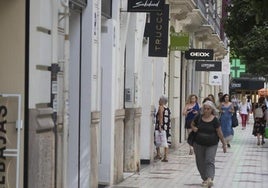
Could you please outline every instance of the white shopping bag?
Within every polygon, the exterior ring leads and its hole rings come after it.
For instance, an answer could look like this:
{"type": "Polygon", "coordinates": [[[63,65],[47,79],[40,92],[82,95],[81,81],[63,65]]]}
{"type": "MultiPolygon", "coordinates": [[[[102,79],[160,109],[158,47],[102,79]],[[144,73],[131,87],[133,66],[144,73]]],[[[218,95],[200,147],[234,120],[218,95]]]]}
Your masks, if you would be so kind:
{"type": "Polygon", "coordinates": [[[161,131],[157,130],[155,132],[155,141],[156,147],[168,147],[167,139],[166,135],[166,131],[164,130],[161,131]]]}

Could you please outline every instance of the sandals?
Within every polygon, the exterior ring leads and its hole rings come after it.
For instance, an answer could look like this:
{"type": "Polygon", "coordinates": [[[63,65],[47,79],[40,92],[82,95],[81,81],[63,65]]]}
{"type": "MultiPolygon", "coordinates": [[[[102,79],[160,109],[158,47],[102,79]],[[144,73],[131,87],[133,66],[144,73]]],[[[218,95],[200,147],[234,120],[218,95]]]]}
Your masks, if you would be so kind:
{"type": "Polygon", "coordinates": [[[156,155],[154,158],[154,160],[158,160],[162,159],[160,155],[156,155]]]}
{"type": "Polygon", "coordinates": [[[213,186],[213,182],[211,178],[208,178],[207,182],[208,188],[212,187],[213,186]]]}
{"type": "Polygon", "coordinates": [[[211,188],[213,186],[213,182],[211,178],[206,179],[208,180],[202,182],[202,187],[211,188]]]}
{"type": "Polygon", "coordinates": [[[168,162],[167,158],[166,154],[162,160],[162,162],[168,162]]]}
{"type": "Polygon", "coordinates": [[[160,161],[164,162],[168,162],[169,161],[165,158],[160,161]]]}

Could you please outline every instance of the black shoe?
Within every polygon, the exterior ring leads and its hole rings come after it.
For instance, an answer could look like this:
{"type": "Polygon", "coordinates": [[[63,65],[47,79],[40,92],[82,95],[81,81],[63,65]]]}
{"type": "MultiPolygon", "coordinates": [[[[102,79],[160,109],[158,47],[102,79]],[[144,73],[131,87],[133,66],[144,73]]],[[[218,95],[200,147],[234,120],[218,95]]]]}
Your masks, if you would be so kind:
{"type": "Polygon", "coordinates": [[[228,143],[227,146],[229,148],[232,146],[228,143]]]}
{"type": "Polygon", "coordinates": [[[261,143],[263,146],[265,143],[264,139],[261,143]]]}

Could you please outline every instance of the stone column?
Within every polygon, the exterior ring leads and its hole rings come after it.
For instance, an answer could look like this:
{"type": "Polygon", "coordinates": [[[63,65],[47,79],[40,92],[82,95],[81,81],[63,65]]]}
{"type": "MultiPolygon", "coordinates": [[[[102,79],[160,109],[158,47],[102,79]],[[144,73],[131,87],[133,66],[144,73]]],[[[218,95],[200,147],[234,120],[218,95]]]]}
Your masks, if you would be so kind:
{"type": "Polygon", "coordinates": [[[51,188],[55,187],[55,181],[54,177],[55,173],[55,136],[53,130],[54,124],[51,115],[53,113],[51,108],[44,108],[40,109],[31,109],[29,113],[29,163],[28,188],[35,188],[39,187],[46,188],[51,188]]]}
{"type": "Polygon", "coordinates": [[[94,111],[96,112],[91,112],[91,117],[90,136],[90,187],[93,188],[97,188],[98,186],[98,171],[99,153],[99,135],[100,117],[100,112],[98,111],[94,111]]]}
{"type": "Polygon", "coordinates": [[[125,126],[125,130],[124,137],[125,137],[124,144],[124,171],[127,172],[132,172],[139,171],[140,165],[140,128],[141,108],[128,108],[124,110],[126,110],[125,126]]]}
{"type": "Polygon", "coordinates": [[[124,146],[124,125],[125,111],[124,109],[117,109],[115,113],[115,133],[114,137],[115,141],[114,158],[114,183],[118,183],[122,181],[123,179],[123,164],[124,146]]]}

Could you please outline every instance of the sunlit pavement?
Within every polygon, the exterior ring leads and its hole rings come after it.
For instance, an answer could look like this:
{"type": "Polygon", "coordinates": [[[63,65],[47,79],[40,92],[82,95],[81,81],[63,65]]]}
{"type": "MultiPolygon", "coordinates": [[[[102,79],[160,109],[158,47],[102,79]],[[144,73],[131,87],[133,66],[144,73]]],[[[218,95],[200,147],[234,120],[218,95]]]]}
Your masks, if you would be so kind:
{"type": "MultiPolygon", "coordinates": [[[[253,121],[251,116],[246,129],[242,130],[240,121],[240,126],[235,128],[235,134],[227,153],[223,153],[220,143],[217,153],[216,160],[216,173],[213,187],[218,188],[268,188],[268,138],[264,145],[257,146],[257,138],[252,135],[253,121]]],[[[148,188],[171,188],[194,187],[202,187],[201,184],[202,181],[196,168],[194,155],[188,155],[189,149],[187,143],[182,143],[177,151],[170,151],[169,158],[169,162],[165,163],[160,161],[157,161],[142,169],[139,174],[137,173],[127,177],[124,181],[117,185],[112,186],[112,188],[135,188],[139,187],[148,188]]]]}

